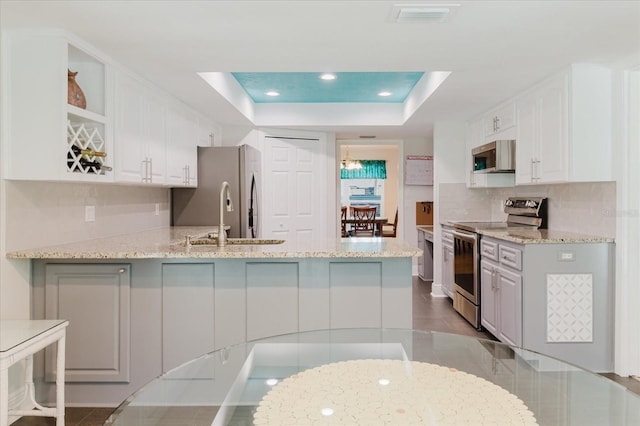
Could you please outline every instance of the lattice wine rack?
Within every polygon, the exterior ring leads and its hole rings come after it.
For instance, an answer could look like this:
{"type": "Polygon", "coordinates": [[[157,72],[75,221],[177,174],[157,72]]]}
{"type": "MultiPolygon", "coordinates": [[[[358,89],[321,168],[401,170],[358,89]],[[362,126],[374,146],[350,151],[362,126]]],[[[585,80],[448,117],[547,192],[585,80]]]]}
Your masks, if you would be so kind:
{"type": "Polygon", "coordinates": [[[88,174],[102,174],[112,168],[105,166],[106,151],[104,151],[105,143],[98,127],[94,127],[88,123],[75,123],[68,119],[67,126],[67,140],[68,144],[67,155],[67,170],[70,172],[88,174]]]}

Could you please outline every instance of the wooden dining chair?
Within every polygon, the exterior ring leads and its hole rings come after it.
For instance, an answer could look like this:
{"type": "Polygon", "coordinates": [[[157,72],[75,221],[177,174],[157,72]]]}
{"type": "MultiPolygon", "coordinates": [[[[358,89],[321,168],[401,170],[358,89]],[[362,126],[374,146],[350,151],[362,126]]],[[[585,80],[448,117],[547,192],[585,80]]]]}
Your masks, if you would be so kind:
{"type": "Polygon", "coordinates": [[[347,225],[345,221],[346,221],[347,217],[347,207],[345,206],[341,206],[341,236],[344,237],[348,237],[347,225]]]}
{"type": "Polygon", "coordinates": [[[356,221],[350,234],[352,236],[358,237],[365,236],[375,236],[375,223],[374,221],[376,213],[376,207],[353,207],[353,217],[356,221]]]}
{"type": "Polygon", "coordinates": [[[385,224],[382,225],[381,234],[382,237],[391,237],[395,238],[397,233],[398,215],[398,209],[396,209],[395,217],[393,223],[389,223],[385,224]]]}

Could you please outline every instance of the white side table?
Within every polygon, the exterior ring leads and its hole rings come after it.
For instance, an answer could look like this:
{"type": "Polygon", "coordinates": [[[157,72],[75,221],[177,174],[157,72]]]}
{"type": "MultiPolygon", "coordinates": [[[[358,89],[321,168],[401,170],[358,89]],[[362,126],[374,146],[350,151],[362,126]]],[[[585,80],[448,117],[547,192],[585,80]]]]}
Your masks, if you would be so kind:
{"type": "Polygon", "coordinates": [[[65,320],[0,320],[0,426],[7,426],[9,414],[19,416],[40,416],[55,417],[57,426],[64,426],[65,347],[66,329],[69,323],[65,320]],[[33,382],[33,355],[47,346],[57,341],[56,392],[56,407],[44,407],[35,402],[35,390],[33,382]],[[36,408],[31,410],[9,410],[8,403],[8,367],[24,359],[27,361],[25,382],[26,386],[24,398],[29,397],[36,408]]]}

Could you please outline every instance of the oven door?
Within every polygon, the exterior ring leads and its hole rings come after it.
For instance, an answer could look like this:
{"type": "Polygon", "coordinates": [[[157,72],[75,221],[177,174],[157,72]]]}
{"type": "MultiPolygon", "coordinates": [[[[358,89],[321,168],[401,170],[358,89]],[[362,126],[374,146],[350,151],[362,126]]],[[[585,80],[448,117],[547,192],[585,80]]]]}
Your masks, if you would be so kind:
{"type": "Polygon", "coordinates": [[[478,238],[477,234],[457,230],[453,230],[454,244],[454,289],[474,305],[479,305],[480,301],[479,295],[478,270],[478,238]]]}

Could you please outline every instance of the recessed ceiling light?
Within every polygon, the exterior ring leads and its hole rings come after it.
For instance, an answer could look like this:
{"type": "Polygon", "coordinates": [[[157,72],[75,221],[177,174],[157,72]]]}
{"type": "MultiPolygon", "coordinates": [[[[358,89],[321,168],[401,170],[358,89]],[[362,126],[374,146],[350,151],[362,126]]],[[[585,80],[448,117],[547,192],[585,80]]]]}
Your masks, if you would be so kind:
{"type": "Polygon", "coordinates": [[[265,92],[265,95],[269,96],[274,97],[280,96],[280,93],[276,91],[269,91],[265,92]]]}
{"type": "Polygon", "coordinates": [[[335,74],[329,73],[325,73],[320,76],[320,79],[328,81],[333,80],[334,80],[337,78],[335,74]]]}
{"type": "Polygon", "coordinates": [[[383,97],[387,97],[392,95],[392,92],[386,91],[382,91],[378,93],[378,96],[383,97]]]}

